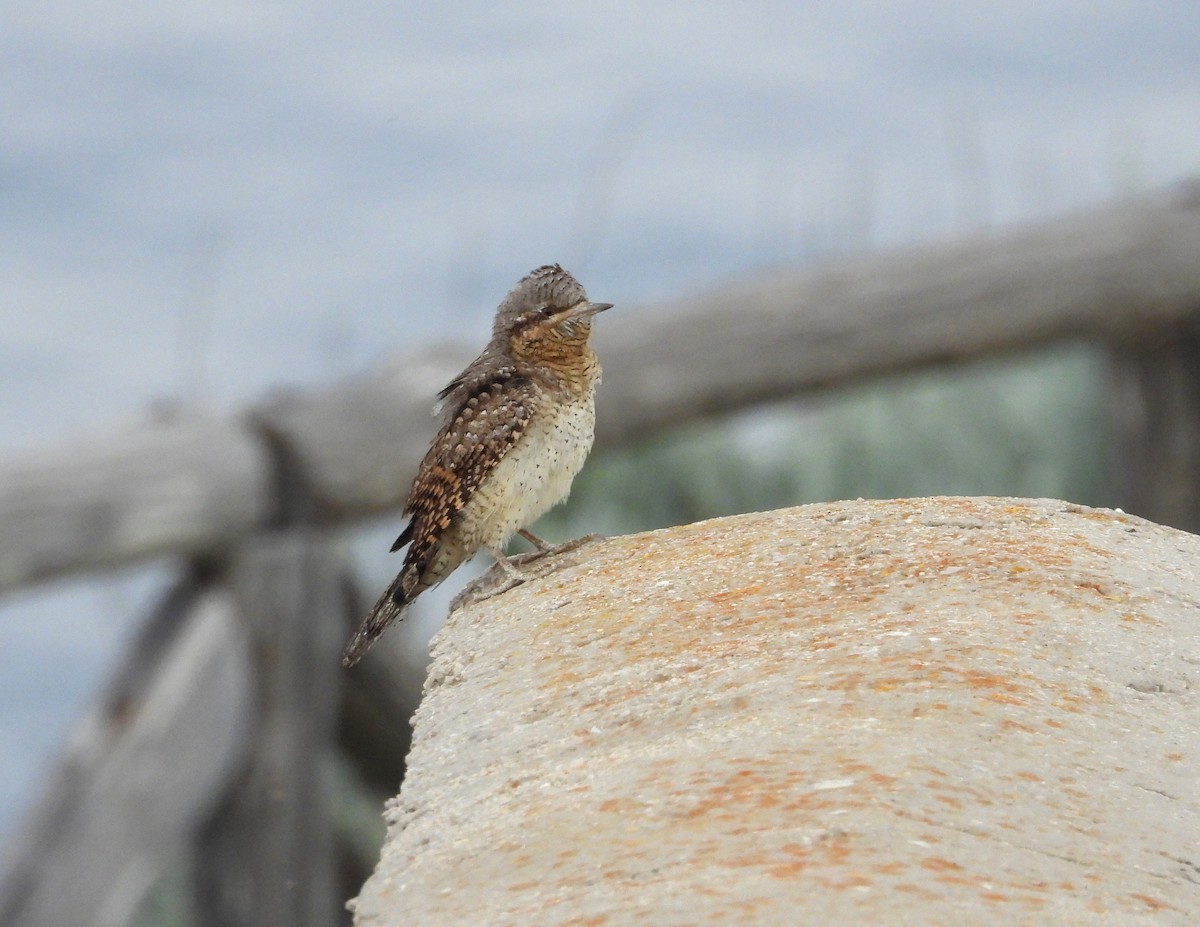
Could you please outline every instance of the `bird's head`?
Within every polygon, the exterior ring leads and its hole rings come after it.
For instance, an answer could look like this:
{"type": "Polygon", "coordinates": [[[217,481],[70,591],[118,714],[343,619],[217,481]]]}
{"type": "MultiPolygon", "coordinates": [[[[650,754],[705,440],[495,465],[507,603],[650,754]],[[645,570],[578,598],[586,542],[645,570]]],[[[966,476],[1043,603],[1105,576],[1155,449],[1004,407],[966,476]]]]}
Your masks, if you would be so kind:
{"type": "Polygon", "coordinates": [[[557,354],[565,349],[585,346],[590,335],[592,318],[598,313],[610,308],[612,304],[589,301],[586,292],[574,277],[556,264],[539,267],[520,281],[502,302],[497,312],[493,328],[493,339],[504,340],[506,349],[518,356],[534,356],[541,350],[557,354]]]}

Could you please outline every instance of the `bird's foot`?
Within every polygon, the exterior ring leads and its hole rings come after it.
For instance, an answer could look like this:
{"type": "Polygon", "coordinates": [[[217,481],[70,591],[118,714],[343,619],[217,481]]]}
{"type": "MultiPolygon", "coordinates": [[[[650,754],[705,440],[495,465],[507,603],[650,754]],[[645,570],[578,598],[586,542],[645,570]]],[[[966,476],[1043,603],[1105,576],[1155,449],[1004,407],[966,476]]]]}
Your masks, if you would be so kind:
{"type": "Polygon", "coordinates": [[[573,540],[556,545],[551,545],[536,535],[525,529],[520,529],[518,533],[537,548],[535,551],[517,555],[507,559],[510,565],[523,565],[548,556],[552,557],[578,548],[594,541],[603,540],[604,536],[597,533],[592,533],[573,540]]]}
{"type": "Polygon", "coordinates": [[[592,534],[561,544],[552,546],[523,529],[520,534],[539,548],[534,551],[509,557],[496,550],[489,550],[495,561],[494,565],[482,575],[471,582],[457,595],[451,604],[451,611],[463,605],[474,604],[502,594],[523,583],[550,574],[566,564],[547,559],[576,549],[590,542],[603,539],[600,534],[592,534]],[[539,561],[547,561],[529,569],[522,569],[539,561]]]}

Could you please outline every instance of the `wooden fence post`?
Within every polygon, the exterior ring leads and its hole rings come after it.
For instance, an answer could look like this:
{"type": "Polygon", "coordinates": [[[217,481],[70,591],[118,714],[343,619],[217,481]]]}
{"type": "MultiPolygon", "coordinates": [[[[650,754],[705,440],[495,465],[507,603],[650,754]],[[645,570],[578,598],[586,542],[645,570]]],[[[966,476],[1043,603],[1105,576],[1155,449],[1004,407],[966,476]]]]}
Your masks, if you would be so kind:
{"type": "Polygon", "coordinates": [[[1110,467],[1119,503],[1127,511],[1163,524],[1200,534],[1200,330],[1200,319],[1161,330],[1134,343],[1121,343],[1112,347],[1112,377],[1108,400],[1113,434],[1110,467]]]}
{"type": "Polygon", "coordinates": [[[4,927],[58,927],[87,924],[96,927],[125,927],[166,865],[185,850],[196,828],[206,819],[253,748],[250,706],[252,679],[245,629],[228,592],[210,587],[204,576],[190,576],[175,585],[143,627],[105,689],[73,735],[69,746],[47,778],[42,795],[0,859],[0,924],[4,927]]]}
{"type": "Polygon", "coordinates": [[[324,531],[305,527],[258,536],[239,549],[229,577],[253,637],[257,674],[256,748],[249,767],[198,840],[195,867],[196,905],[199,923],[227,927],[322,927],[348,921],[336,888],[331,771],[338,703],[339,650],[343,632],[340,558],[324,531]]]}

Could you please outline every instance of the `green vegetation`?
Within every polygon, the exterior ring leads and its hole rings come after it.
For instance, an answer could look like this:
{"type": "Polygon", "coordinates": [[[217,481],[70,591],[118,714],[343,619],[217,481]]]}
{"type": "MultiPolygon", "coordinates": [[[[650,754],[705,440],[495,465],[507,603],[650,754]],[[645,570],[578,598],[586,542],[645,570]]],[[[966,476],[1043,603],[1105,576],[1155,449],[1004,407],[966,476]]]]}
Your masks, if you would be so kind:
{"type": "Polygon", "coordinates": [[[683,523],[720,515],[847,498],[881,498],[938,495],[1005,495],[1061,498],[1092,505],[1112,504],[1106,497],[1106,438],[1100,413],[1104,371],[1101,355],[1083,345],[1060,348],[896,377],[773,406],[718,421],[671,430],[620,449],[594,454],[576,482],[570,503],[544,518],[538,530],[552,540],[590,531],[613,534],[683,523]]]}

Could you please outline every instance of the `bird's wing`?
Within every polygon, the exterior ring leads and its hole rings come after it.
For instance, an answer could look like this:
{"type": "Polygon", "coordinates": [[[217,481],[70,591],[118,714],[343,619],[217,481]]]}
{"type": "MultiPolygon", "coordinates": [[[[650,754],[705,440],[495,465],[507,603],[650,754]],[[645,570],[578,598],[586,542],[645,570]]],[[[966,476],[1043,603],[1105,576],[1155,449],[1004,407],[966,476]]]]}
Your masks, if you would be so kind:
{"type": "Polygon", "coordinates": [[[449,424],[461,410],[466,402],[483,390],[517,377],[517,370],[511,359],[493,345],[489,345],[474,361],[438,393],[434,413],[443,416],[443,424],[449,424]]]}
{"type": "Polygon", "coordinates": [[[533,382],[520,376],[509,365],[493,370],[491,376],[474,378],[456,385],[455,408],[447,412],[448,418],[423,460],[406,502],[405,511],[412,519],[393,547],[393,551],[412,541],[405,563],[423,563],[455,516],[467,503],[480,484],[521,437],[532,415],[535,397],[533,382]]]}

